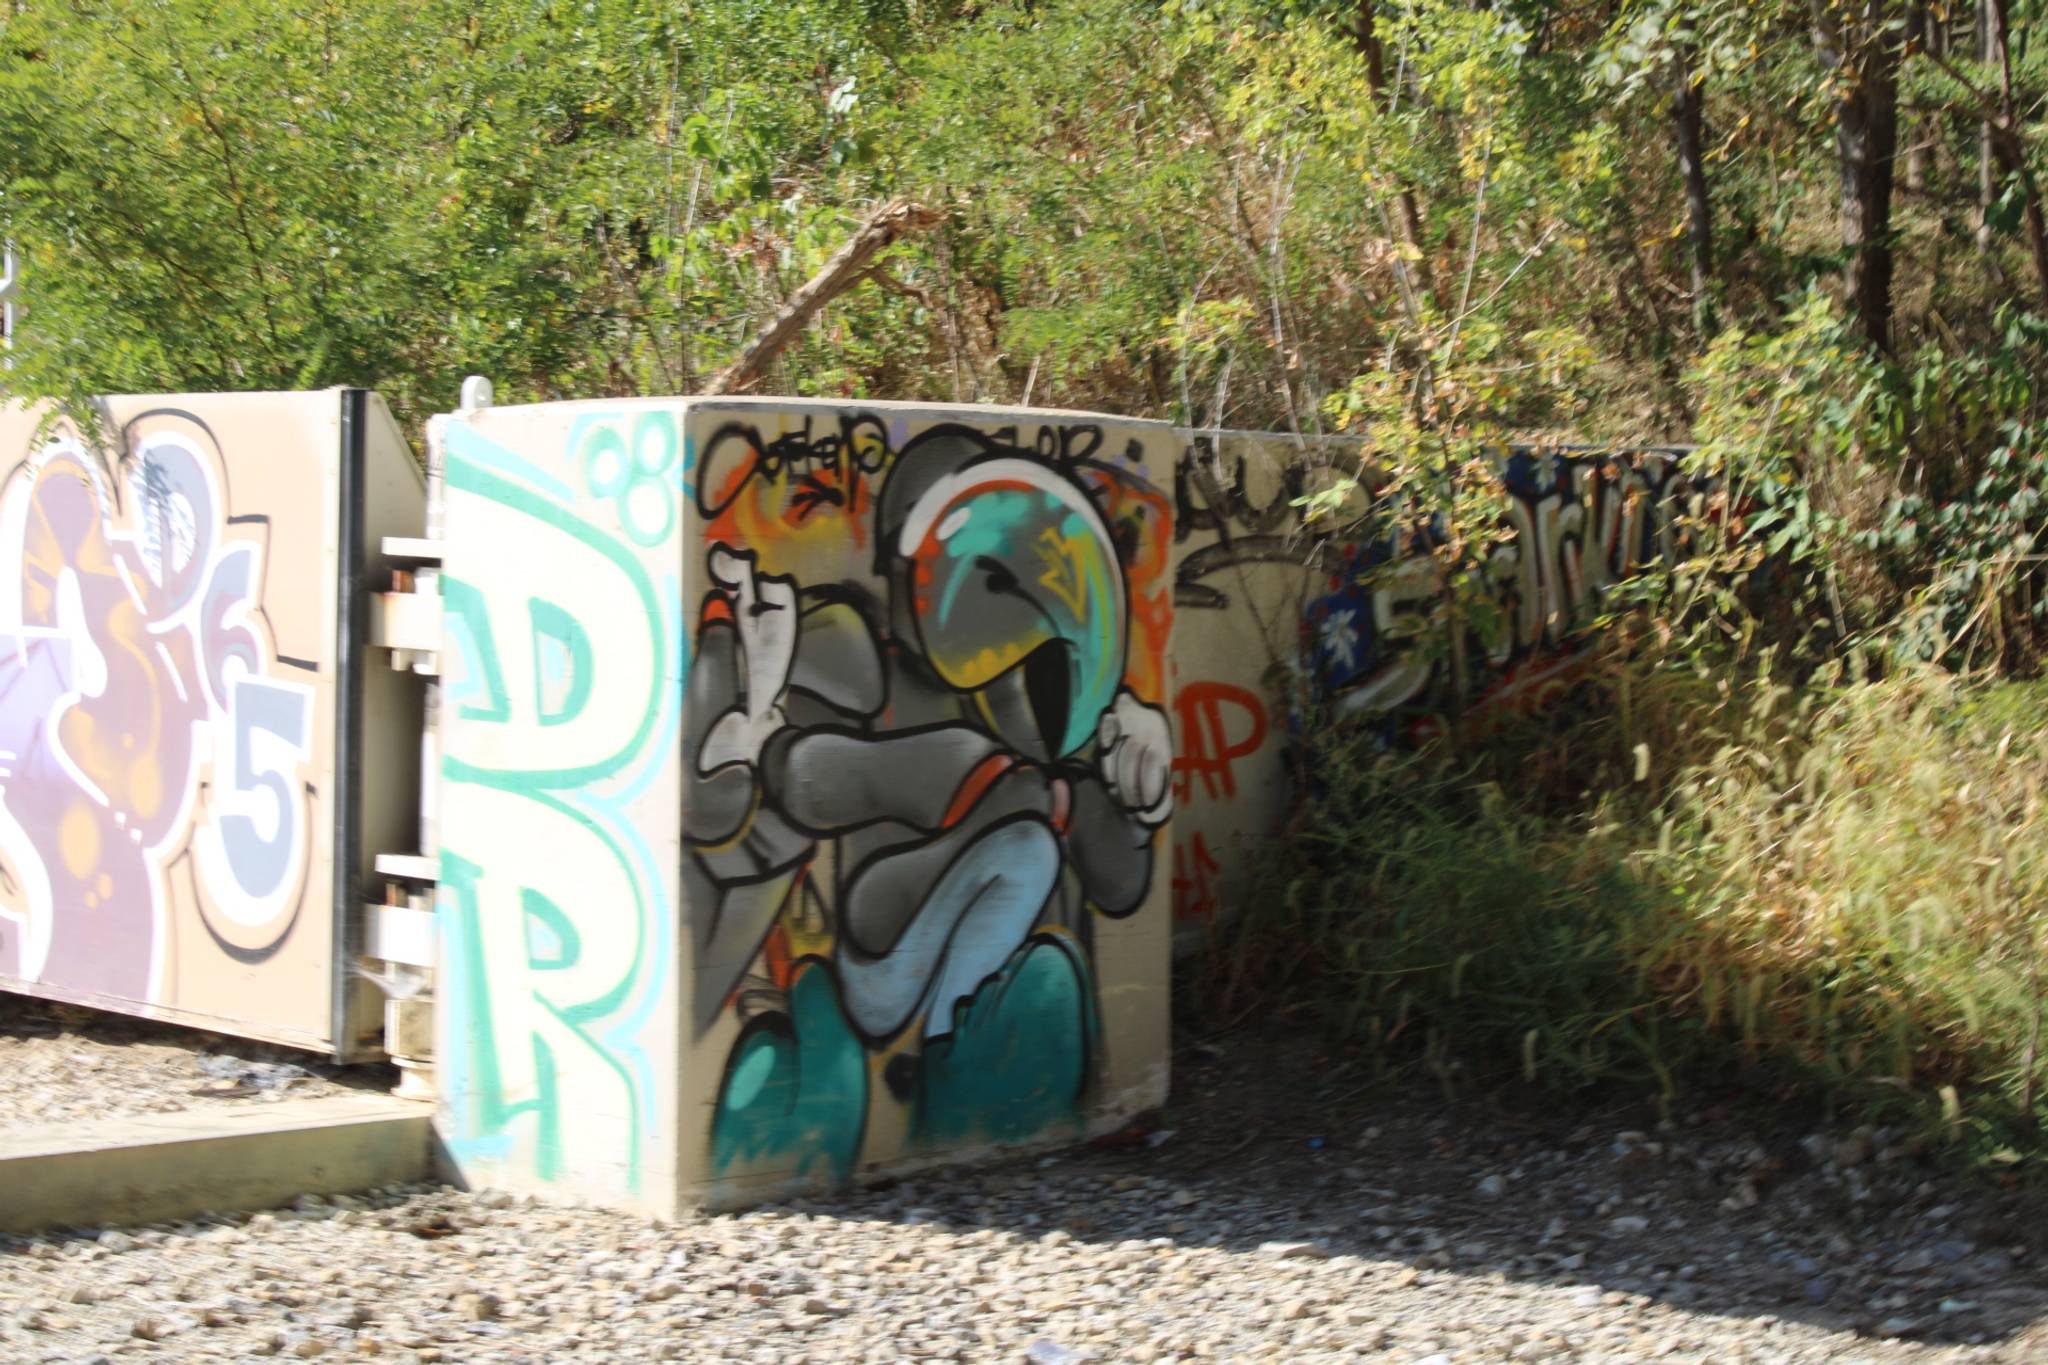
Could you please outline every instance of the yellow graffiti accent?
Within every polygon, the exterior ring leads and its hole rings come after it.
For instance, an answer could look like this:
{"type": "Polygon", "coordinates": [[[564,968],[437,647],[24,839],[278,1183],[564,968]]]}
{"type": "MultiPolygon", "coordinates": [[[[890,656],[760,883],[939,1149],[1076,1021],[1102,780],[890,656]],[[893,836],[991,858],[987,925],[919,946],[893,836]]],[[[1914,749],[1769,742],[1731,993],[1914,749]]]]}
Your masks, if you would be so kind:
{"type": "Polygon", "coordinates": [[[942,656],[935,650],[933,661],[942,677],[953,687],[971,690],[980,688],[1022,660],[1044,637],[1044,631],[1036,631],[1027,640],[1006,642],[999,647],[985,647],[971,656],[942,656]]]}
{"type": "Polygon", "coordinates": [[[138,818],[146,823],[157,818],[161,812],[168,795],[164,772],[154,753],[145,753],[135,759],[130,771],[128,790],[131,806],[138,818]]]}
{"type": "Polygon", "coordinates": [[[77,799],[70,805],[62,819],[59,831],[59,844],[66,868],[74,878],[83,881],[99,862],[101,848],[100,828],[86,802],[77,799]]]}
{"type": "Polygon", "coordinates": [[[1086,572],[1083,561],[1086,542],[1082,537],[1061,536],[1055,528],[1047,527],[1040,533],[1036,549],[1047,568],[1038,581],[1065,604],[1076,620],[1084,618],[1084,602],[1086,590],[1083,582],[1086,572]]]}
{"type": "Polygon", "coordinates": [[[836,938],[829,916],[824,912],[822,904],[809,902],[799,893],[782,911],[782,922],[788,937],[790,958],[798,959],[808,956],[828,956],[835,946],[836,938]]]}
{"type": "Polygon", "coordinates": [[[845,508],[823,505],[801,521],[787,517],[788,500],[783,491],[756,477],[712,525],[705,542],[720,541],[756,552],[758,571],[765,574],[797,576],[805,581],[850,578],[860,573],[866,561],[860,520],[849,517],[845,508]]]}

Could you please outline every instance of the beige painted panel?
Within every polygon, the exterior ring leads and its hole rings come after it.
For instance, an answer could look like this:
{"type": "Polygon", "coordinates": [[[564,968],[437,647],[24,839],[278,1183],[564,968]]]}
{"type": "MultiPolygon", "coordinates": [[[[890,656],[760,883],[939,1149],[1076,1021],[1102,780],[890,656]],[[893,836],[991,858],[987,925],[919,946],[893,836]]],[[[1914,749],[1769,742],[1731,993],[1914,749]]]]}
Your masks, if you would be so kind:
{"type": "Polygon", "coordinates": [[[337,393],[126,397],[109,400],[96,436],[17,405],[0,413],[0,559],[10,567],[0,602],[0,985],[324,1049],[333,1045],[331,899],[336,683],[334,541],[341,482],[337,393]]]}
{"type": "Polygon", "coordinates": [[[468,1182],[539,1190],[664,1213],[673,1209],[678,1022],[684,993],[677,979],[681,792],[677,756],[681,720],[686,559],[680,548],[685,486],[681,404],[640,402],[496,408],[450,419],[446,436],[441,687],[438,705],[441,766],[434,794],[439,841],[438,1126],[448,1157],[468,1182]]]}
{"type": "Polygon", "coordinates": [[[684,933],[688,949],[680,1168],[686,1197],[725,1204],[1098,1132],[1165,1098],[1168,1050],[1169,819],[1172,805],[1169,687],[1171,476],[1179,443],[1168,428],[1089,414],[756,400],[691,405],[690,669],[684,726],[684,933]]]}

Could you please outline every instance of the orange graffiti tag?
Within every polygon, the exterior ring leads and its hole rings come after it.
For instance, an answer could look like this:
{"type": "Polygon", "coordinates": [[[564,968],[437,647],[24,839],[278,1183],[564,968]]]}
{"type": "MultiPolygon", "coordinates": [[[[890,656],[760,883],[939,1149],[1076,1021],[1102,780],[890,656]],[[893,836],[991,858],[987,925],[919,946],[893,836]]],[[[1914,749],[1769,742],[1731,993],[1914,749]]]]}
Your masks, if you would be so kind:
{"type": "Polygon", "coordinates": [[[1235,761],[1258,752],[1269,730],[1265,705],[1258,695],[1247,689],[1222,682],[1202,681],[1182,686],[1175,702],[1180,732],[1179,750],[1173,762],[1177,802],[1188,803],[1193,795],[1195,779],[1200,778],[1207,799],[1231,799],[1237,795],[1235,761]],[[1230,713],[1241,713],[1246,719],[1241,723],[1234,723],[1230,713]]]}
{"type": "Polygon", "coordinates": [[[1218,885],[1222,868],[1211,852],[1203,833],[1197,831],[1189,840],[1175,843],[1172,885],[1173,916],[1176,922],[1199,919],[1213,919],[1219,907],[1218,885]]]}

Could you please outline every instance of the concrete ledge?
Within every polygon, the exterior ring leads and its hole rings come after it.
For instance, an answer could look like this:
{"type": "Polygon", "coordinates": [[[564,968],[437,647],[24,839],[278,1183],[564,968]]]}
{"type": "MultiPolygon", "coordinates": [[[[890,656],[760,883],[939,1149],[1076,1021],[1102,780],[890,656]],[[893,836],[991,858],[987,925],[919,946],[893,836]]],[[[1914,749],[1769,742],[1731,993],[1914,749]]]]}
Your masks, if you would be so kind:
{"type": "Polygon", "coordinates": [[[431,1106],[384,1096],[367,1095],[322,1098],[0,1131],[0,1233],[28,1233],[55,1226],[148,1223],[185,1217],[205,1211],[238,1211],[281,1205],[304,1193],[342,1193],[431,1178],[432,1164],[431,1106]]]}

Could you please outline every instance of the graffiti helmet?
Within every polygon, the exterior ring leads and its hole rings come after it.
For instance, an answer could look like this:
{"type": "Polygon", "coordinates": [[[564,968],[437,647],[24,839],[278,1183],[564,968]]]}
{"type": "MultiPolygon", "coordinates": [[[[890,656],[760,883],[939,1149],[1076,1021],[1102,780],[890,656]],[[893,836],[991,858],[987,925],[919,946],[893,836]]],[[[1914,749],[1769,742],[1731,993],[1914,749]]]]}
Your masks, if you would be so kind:
{"type": "Polygon", "coordinates": [[[1115,541],[1088,492],[1051,465],[966,428],[948,426],[930,430],[906,445],[891,469],[877,506],[877,551],[926,660],[946,685],[973,698],[996,733],[1022,753],[1044,760],[1071,754],[1088,742],[1116,694],[1125,668],[1127,597],[1115,541]]]}

